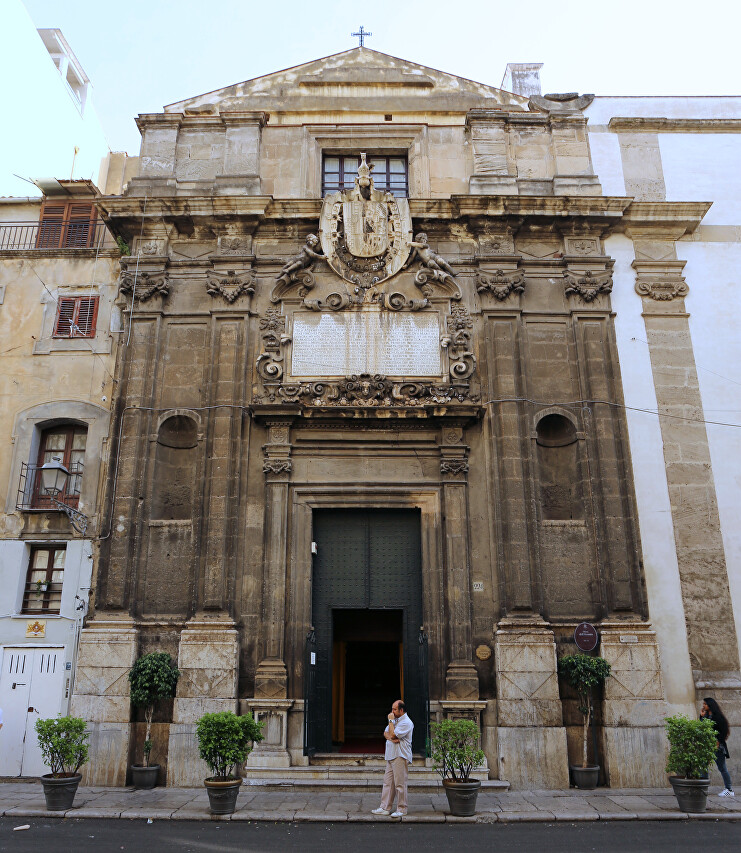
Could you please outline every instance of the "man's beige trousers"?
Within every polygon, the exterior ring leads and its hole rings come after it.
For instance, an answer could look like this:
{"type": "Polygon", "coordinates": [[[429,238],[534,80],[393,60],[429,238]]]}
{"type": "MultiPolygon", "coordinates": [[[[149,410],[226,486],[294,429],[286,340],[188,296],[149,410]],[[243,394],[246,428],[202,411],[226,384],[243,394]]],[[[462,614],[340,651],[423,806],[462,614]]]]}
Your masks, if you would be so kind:
{"type": "Polygon", "coordinates": [[[381,807],[386,810],[392,810],[395,796],[397,801],[397,811],[407,812],[408,763],[404,757],[398,757],[386,762],[386,769],[383,783],[381,807]]]}

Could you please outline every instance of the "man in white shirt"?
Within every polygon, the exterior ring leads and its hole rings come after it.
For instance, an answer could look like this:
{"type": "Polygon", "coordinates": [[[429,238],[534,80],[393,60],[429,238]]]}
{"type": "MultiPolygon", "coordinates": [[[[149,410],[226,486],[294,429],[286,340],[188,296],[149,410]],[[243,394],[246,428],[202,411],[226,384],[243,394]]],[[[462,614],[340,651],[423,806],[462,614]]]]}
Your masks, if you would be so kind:
{"type": "Polygon", "coordinates": [[[407,714],[403,700],[398,700],[393,703],[391,713],[388,718],[388,725],[385,730],[386,748],[385,754],[386,764],[380,807],[371,811],[377,815],[389,815],[396,818],[401,818],[407,814],[407,800],[408,766],[412,764],[412,734],[414,726],[407,714]],[[396,810],[392,812],[393,804],[396,797],[396,810]]]}

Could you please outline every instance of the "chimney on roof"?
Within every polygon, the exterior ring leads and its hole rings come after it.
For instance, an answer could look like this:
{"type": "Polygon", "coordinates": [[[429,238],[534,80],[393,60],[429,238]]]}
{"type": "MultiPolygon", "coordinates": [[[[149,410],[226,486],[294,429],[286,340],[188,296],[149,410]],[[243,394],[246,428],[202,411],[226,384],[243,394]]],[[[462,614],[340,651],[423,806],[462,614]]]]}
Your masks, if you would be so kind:
{"type": "Polygon", "coordinates": [[[528,98],[534,95],[541,95],[540,69],[543,67],[543,63],[508,63],[505,72],[500,88],[505,90],[528,98]]]}

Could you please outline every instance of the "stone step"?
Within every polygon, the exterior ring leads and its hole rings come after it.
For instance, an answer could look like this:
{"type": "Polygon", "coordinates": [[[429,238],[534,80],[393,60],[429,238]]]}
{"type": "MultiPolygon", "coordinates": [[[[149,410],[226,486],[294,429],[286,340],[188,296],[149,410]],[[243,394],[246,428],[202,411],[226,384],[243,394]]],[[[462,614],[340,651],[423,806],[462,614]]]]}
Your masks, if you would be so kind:
{"type": "MultiPolygon", "coordinates": [[[[378,788],[382,784],[383,765],[349,766],[313,765],[305,767],[277,768],[250,768],[243,771],[244,786],[261,790],[329,791],[337,793],[345,791],[349,793],[378,788]]],[[[431,768],[422,765],[410,767],[409,778],[409,789],[418,793],[441,793],[443,789],[439,775],[431,768]]],[[[471,776],[482,781],[482,792],[500,792],[508,790],[510,784],[504,780],[487,780],[487,771],[474,771],[471,776]]]]}

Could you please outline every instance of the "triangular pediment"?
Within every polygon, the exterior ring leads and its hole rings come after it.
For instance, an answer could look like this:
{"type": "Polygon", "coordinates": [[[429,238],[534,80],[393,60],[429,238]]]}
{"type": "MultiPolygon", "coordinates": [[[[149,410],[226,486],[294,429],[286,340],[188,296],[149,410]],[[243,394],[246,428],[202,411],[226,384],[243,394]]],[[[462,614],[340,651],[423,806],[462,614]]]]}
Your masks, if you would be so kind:
{"type": "Polygon", "coordinates": [[[164,107],[166,112],[222,112],[252,110],[265,110],[271,112],[308,112],[340,107],[344,111],[376,109],[386,102],[390,111],[459,112],[474,108],[502,108],[510,110],[527,110],[527,98],[497,88],[363,47],[352,49],[177,102],[164,107]]]}

